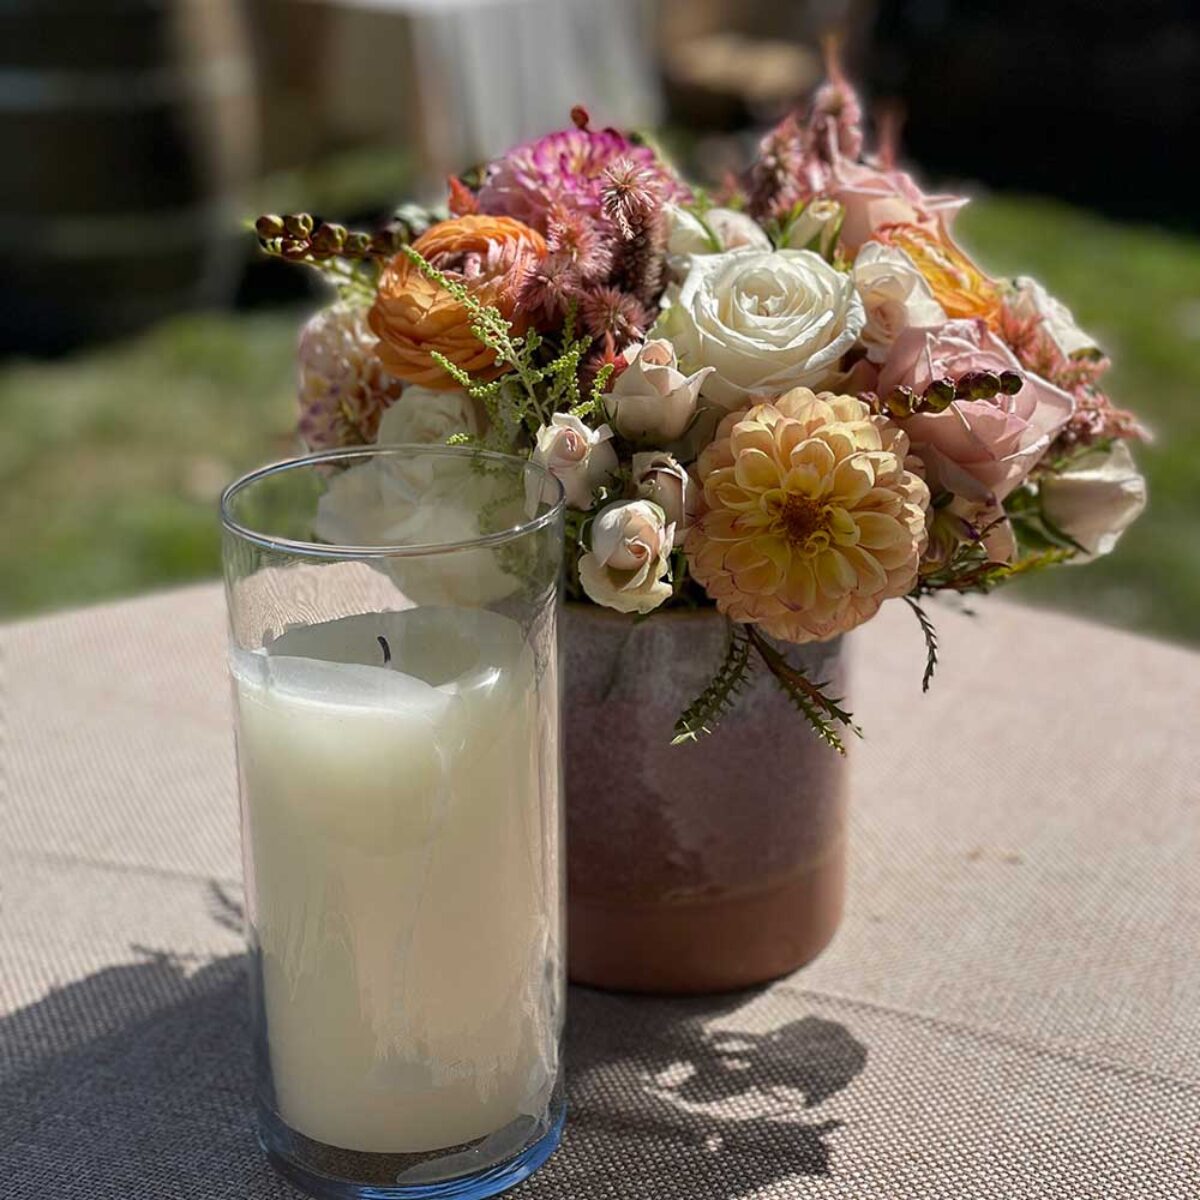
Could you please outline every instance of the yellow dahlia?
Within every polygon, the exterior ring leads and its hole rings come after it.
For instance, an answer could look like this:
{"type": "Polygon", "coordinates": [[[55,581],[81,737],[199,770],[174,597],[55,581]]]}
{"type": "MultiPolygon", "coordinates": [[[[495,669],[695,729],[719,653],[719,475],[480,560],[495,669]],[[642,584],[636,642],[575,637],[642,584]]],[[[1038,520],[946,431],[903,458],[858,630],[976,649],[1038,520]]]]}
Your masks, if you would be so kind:
{"type": "Polygon", "coordinates": [[[734,620],[758,624],[769,634],[791,642],[822,641],[872,618],[886,598],[903,595],[913,587],[924,542],[929,490],[923,479],[905,466],[909,438],[885,417],[872,416],[866,404],[852,397],[795,388],[779,398],[727,416],[697,463],[704,509],[684,543],[690,569],[722,611],[734,620]]]}

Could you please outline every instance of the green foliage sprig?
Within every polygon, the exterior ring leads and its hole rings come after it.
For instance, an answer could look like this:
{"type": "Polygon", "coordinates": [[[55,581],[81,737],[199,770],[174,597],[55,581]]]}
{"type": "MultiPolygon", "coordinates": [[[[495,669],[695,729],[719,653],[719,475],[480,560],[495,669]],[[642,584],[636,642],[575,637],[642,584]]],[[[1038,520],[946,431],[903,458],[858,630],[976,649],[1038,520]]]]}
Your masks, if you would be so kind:
{"type": "Polygon", "coordinates": [[[844,755],[847,751],[837,726],[842,726],[859,738],[863,732],[854,722],[851,713],[842,707],[842,699],[829,697],[824,691],[826,684],[809,680],[803,672],[788,661],[755,626],[747,626],[748,635],[765,664],[789,699],[821,739],[839,754],[844,755]]]}
{"type": "Polygon", "coordinates": [[[569,410],[571,415],[583,419],[588,417],[603,418],[605,414],[605,404],[604,399],[606,386],[615,369],[615,364],[610,362],[602,365],[595,377],[587,399],[579,403],[569,410]]]}
{"type": "Polygon", "coordinates": [[[1041,552],[1053,549],[1061,549],[1069,552],[1068,556],[1075,553],[1087,553],[1086,549],[1051,521],[1044,511],[1039,488],[1034,484],[1027,482],[1009,496],[1005,502],[1005,508],[1019,544],[1024,549],[1041,552]]]}
{"type": "Polygon", "coordinates": [[[698,741],[700,737],[711,733],[719,721],[732,706],[737,696],[746,687],[752,672],[752,642],[748,626],[728,622],[728,631],[725,654],[712,679],[702,692],[688,705],[675,723],[672,745],[698,741]]]}
{"type": "Polygon", "coordinates": [[[531,437],[556,412],[603,409],[597,386],[601,391],[612,370],[600,371],[588,402],[581,401],[578,379],[581,363],[593,340],[588,335],[576,336],[573,313],[565,324],[561,339],[552,344],[534,328],[523,335],[514,334],[512,324],[497,307],[480,302],[464,284],[437,268],[409,244],[400,248],[421,273],[442,288],[469,313],[471,334],[495,355],[495,364],[507,366],[510,370],[493,381],[478,381],[437,351],[431,356],[470,395],[483,403],[493,426],[508,436],[510,449],[523,432],[531,437]]]}
{"type": "Polygon", "coordinates": [[[903,598],[914,613],[919,624],[925,640],[927,658],[922,680],[922,692],[928,692],[938,661],[938,641],[936,629],[932,621],[914,596],[908,595],[903,598]]]}
{"type": "Polygon", "coordinates": [[[1074,550],[1056,547],[1025,555],[1012,563],[995,562],[989,559],[976,544],[961,546],[947,564],[922,576],[912,594],[917,597],[929,595],[939,591],[950,591],[960,594],[988,594],[1000,583],[1068,560],[1075,554],[1074,550]]]}

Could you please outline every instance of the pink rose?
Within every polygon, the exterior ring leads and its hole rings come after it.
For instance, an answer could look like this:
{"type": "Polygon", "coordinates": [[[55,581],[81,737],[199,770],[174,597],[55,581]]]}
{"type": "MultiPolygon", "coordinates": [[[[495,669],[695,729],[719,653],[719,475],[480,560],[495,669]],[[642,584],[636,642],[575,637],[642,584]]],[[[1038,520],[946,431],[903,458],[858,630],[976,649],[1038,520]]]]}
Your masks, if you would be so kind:
{"type": "Polygon", "coordinates": [[[1023,481],[1073,413],[1074,401],[1069,394],[1025,370],[1008,347],[979,320],[953,320],[938,329],[908,328],[897,337],[881,370],[878,391],[884,398],[897,386],[908,386],[919,395],[936,379],[958,379],[970,372],[1019,372],[1025,383],[1014,395],[999,394],[988,400],[956,400],[940,413],[922,412],[899,422],[911,440],[913,452],[923,460],[931,483],[956,495],[978,502],[1000,502],[1023,481]]]}
{"type": "Polygon", "coordinates": [[[554,413],[549,424],[539,428],[531,457],[533,462],[549,471],[562,484],[567,505],[577,510],[588,511],[595,505],[595,489],[612,480],[618,465],[617,455],[611,444],[612,432],[606,424],[593,431],[577,417],[563,413],[554,413]]]}
{"type": "Polygon", "coordinates": [[[948,223],[955,213],[968,202],[966,198],[947,194],[926,195],[907,173],[894,169],[886,170],[840,159],[828,186],[828,195],[843,206],[844,214],[840,237],[843,248],[852,253],[873,237],[876,231],[884,225],[897,223],[917,225],[933,230],[948,223]]]}
{"type": "Polygon", "coordinates": [[[660,507],[675,530],[675,546],[681,546],[694,521],[700,504],[700,497],[696,484],[686,469],[670,454],[663,451],[633,454],[631,468],[631,480],[637,497],[651,501],[660,507]]]}

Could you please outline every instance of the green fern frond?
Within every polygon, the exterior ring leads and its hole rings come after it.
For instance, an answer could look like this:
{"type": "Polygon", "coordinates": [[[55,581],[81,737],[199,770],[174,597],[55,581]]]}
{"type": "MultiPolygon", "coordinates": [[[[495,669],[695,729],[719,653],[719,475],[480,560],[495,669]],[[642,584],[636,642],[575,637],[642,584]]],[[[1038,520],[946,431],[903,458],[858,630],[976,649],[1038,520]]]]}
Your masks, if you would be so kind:
{"type": "Polygon", "coordinates": [[[591,389],[590,397],[594,415],[601,416],[604,412],[604,397],[607,384],[615,370],[615,364],[610,362],[602,365],[596,376],[591,389]]]}
{"type": "Polygon", "coordinates": [[[935,627],[915,596],[908,595],[903,598],[914,613],[922,631],[926,645],[927,659],[922,679],[922,691],[927,693],[938,662],[938,641],[935,627]]]}
{"type": "Polygon", "coordinates": [[[783,691],[820,738],[839,754],[845,755],[846,749],[837,727],[841,725],[857,736],[862,737],[862,731],[854,722],[851,713],[842,707],[840,698],[832,698],[824,693],[824,684],[811,681],[778,650],[753,626],[747,626],[750,640],[783,691]]]}
{"type": "Polygon", "coordinates": [[[430,352],[430,357],[463,388],[471,388],[472,380],[468,373],[441,353],[435,350],[430,352]]]}
{"type": "Polygon", "coordinates": [[[710,734],[747,684],[751,671],[751,641],[747,626],[730,623],[724,658],[707,686],[688,706],[676,721],[672,745],[698,741],[701,736],[710,734]]]}

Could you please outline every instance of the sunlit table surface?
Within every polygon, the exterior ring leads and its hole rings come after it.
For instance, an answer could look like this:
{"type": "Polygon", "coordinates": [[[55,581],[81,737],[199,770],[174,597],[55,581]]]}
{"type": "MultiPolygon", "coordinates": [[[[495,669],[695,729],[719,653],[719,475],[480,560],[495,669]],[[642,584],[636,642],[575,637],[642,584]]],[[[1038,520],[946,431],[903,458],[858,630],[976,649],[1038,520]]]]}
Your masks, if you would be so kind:
{"type": "MultiPolygon", "coordinates": [[[[765,990],[709,1000],[652,1000],[572,990],[569,1023],[570,1117],[562,1149],[520,1193],[532,1200],[683,1200],[832,1197],[854,1200],[1190,1200],[1200,1187],[1200,655],[1060,616],[990,600],[975,618],[934,608],[942,635],[941,670],[928,697],[919,692],[924,649],[911,613],[899,603],[854,636],[854,708],[868,736],[855,750],[853,865],[847,919],[834,945],[811,967],[765,990]]],[[[11,1200],[137,1200],[147,1197],[247,1200],[295,1195],[262,1161],[253,1132],[234,765],[220,590],[203,586],[0,628],[3,733],[0,828],[0,1194],[11,1200]]]]}

